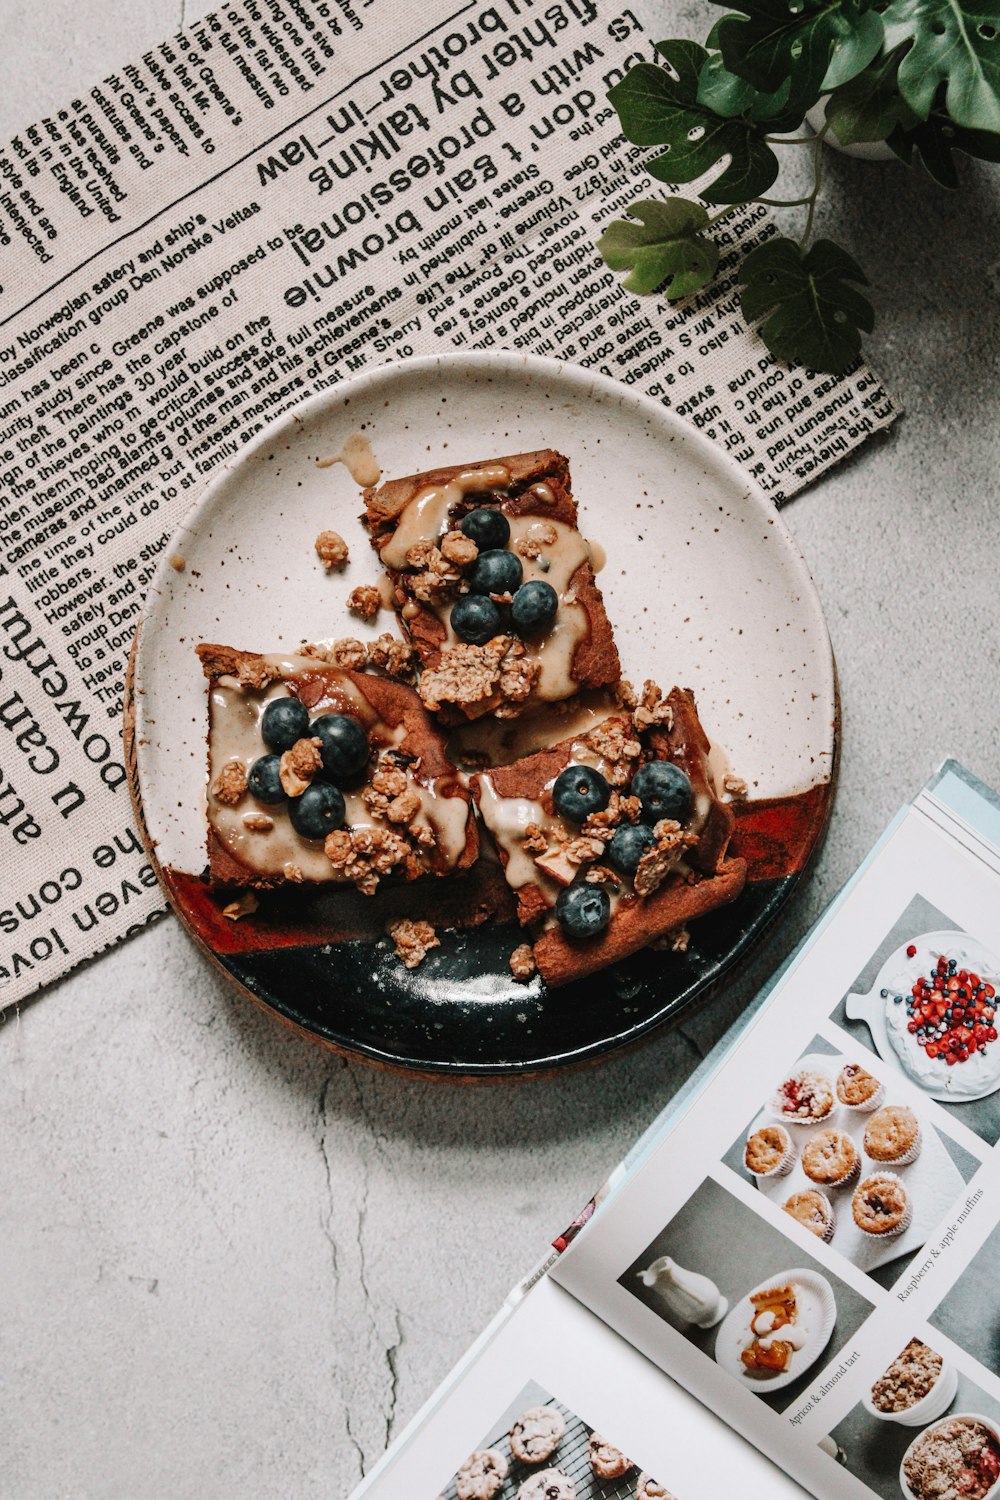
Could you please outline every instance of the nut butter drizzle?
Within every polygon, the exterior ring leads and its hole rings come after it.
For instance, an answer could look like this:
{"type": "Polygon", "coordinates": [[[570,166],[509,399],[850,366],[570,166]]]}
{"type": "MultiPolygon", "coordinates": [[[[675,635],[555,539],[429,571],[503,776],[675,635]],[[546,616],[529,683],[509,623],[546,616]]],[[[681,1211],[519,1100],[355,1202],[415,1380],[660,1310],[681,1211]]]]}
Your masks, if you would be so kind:
{"type": "MultiPolygon", "coordinates": [[[[298,870],[306,881],[344,882],[324,853],[322,842],[302,839],[293,829],[284,806],[260,803],[248,793],[233,807],[218,802],[209,794],[211,825],[234,859],[260,875],[287,875],[290,867],[298,870]],[[244,823],[245,816],[263,813],[274,825],[266,831],[254,831],[244,823]]],[[[267,749],[260,732],[260,722],[267,704],[276,698],[292,696],[288,684],[279,678],[262,691],[243,688],[235,677],[223,677],[212,687],[209,746],[209,787],[227,760],[237,759],[248,769],[267,749]]],[[[465,848],[469,807],[463,797],[438,795],[438,780],[422,782],[417,774],[412,781],[422,803],[418,819],[427,822],[434,831],[438,851],[449,869],[457,863],[465,848]]],[[[332,695],[313,706],[311,714],[345,711],[361,721],[374,745],[380,749],[397,746],[406,734],[403,726],[392,727],[378,719],[365,696],[345,676],[337,681],[332,695]]],[[[359,789],[345,790],[346,826],[355,829],[384,829],[387,825],[370,814],[359,789]]],[[[270,654],[263,659],[284,678],[318,672],[314,659],[270,654]]]]}
{"type": "Polygon", "coordinates": [[[459,472],[444,485],[428,485],[418,491],[399,513],[396,527],[380,550],[381,559],[386,566],[398,570],[406,569],[406,555],[411,547],[422,541],[437,543],[448,528],[449,513],[468,493],[507,487],[510,481],[509,470],[498,464],[459,472]]]}
{"type": "Polygon", "coordinates": [[[346,467],[354,483],[362,487],[370,487],[378,484],[381,478],[381,470],[374,455],[368,436],[361,430],[347,437],[338,453],[316,461],[317,468],[328,468],[340,462],[346,467]]]}

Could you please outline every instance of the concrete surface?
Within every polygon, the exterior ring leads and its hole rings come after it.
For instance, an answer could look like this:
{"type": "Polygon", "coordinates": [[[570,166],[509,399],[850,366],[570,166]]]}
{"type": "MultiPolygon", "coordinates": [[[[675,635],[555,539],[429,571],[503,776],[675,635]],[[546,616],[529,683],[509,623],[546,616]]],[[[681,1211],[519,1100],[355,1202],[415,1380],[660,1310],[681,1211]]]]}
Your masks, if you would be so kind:
{"type": "MultiPolygon", "coordinates": [[[[997,169],[970,163],[959,199],[900,169],[830,158],[821,231],[836,232],[869,270],[880,321],[867,354],[908,413],[896,430],[799,498],[784,512],[815,574],[839,660],[844,709],[842,777],[830,835],[806,887],[764,949],[692,1024],[583,1075],[482,1092],[408,1082],[331,1058],[289,1036],[223,985],[174,923],[163,924],[44,994],[0,1029],[0,1127],[4,1144],[0,1197],[4,1315],[0,1325],[0,1495],[5,1500],[199,1500],[343,1497],[462,1352],[516,1280],[574,1213],[839,887],[899,805],[949,752],[998,785],[997,388],[1000,180],[997,169]]],[[[95,0],[7,0],[4,10],[0,136],[5,136],[180,24],[177,0],[115,6],[95,0]]],[[[711,6],[666,6],[664,33],[703,34],[711,6]]]]}

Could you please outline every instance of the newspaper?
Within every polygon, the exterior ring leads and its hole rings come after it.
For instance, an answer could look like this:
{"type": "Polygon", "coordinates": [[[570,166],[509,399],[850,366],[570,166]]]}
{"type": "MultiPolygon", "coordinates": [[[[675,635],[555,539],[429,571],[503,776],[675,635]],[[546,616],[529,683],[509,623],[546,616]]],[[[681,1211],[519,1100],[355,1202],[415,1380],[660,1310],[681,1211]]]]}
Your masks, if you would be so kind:
{"type": "Polygon", "coordinates": [[[838,379],[778,365],[740,320],[733,275],[740,254],[776,229],[765,208],[731,212],[721,229],[726,246],[715,286],[679,307],[625,293],[594,250],[601,227],[641,191],[641,154],[621,137],[606,92],[653,44],[641,11],[567,0],[397,6],[388,0],[234,0],[89,89],[0,148],[0,710],[0,1005],[13,1003],[163,913],[165,905],[131,816],[120,728],[126,663],[144,592],[175,527],[214,470],[285,408],[373,363],[451,348],[514,347],[594,367],[657,399],[727,448],[778,504],[896,416],[891,400],[868,368],[838,379]]]}

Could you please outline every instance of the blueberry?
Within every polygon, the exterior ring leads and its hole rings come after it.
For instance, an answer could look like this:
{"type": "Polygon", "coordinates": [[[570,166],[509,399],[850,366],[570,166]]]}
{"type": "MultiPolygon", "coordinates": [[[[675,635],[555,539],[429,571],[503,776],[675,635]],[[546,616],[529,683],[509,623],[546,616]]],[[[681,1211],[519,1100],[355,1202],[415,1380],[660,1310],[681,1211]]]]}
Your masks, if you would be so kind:
{"type": "Polygon", "coordinates": [[[265,803],[278,803],[284,800],[286,795],[279,778],[280,758],[278,754],[268,754],[255,761],[248,774],[248,790],[258,800],[265,803]]]}
{"type": "Polygon", "coordinates": [[[369,748],[367,734],[358,720],[344,714],[328,713],[316,718],[310,726],[312,734],[321,739],[320,752],[324,768],[330,777],[338,784],[347,784],[356,780],[368,768],[369,748]]]}
{"type": "Polygon", "coordinates": [[[632,779],[629,794],[639,797],[642,806],[641,816],[644,822],[653,824],[662,819],[672,819],[684,824],[693,809],[693,796],[689,779],[679,767],[668,761],[652,761],[641,767],[632,779]]]}
{"type": "Polygon", "coordinates": [[[451,626],[461,641],[478,645],[483,644],[502,632],[503,618],[499,606],[490,599],[481,595],[470,594],[461,597],[456,601],[451,614],[451,626]]]}
{"type": "Polygon", "coordinates": [[[289,749],[308,732],[309,716],[305,705],[296,697],[284,697],[271,700],[264,710],[260,723],[261,736],[270,749],[279,753],[289,749]]]}
{"type": "Polygon", "coordinates": [[[595,937],[606,928],[610,919],[611,909],[610,897],[605,889],[585,882],[576,882],[560,891],[556,904],[556,916],[568,936],[575,938],[586,938],[595,937]]]}
{"type": "Polygon", "coordinates": [[[552,585],[540,580],[533,580],[521,585],[514,594],[511,610],[511,617],[515,628],[519,634],[528,635],[546,630],[553,624],[558,608],[558,596],[552,585]]]}
{"type": "Polygon", "coordinates": [[[590,814],[603,811],[610,801],[611,786],[599,772],[587,765],[572,765],[565,768],[557,777],[552,788],[552,797],[555,810],[559,815],[575,823],[582,823],[590,814]]]}
{"type": "Polygon", "coordinates": [[[297,833],[304,838],[312,840],[324,839],[328,833],[344,825],[345,817],[345,803],[341,791],[328,783],[316,781],[310,784],[300,797],[289,800],[288,810],[290,820],[297,833]]]}
{"type": "Polygon", "coordinates": [[[523,568],[520,560],[513,552],[498,549],[481,551],[468,575],[472,593],[481,595],[513,593],[520,587],[523,576],[523,568]]]}
{"type": "Polygon", "coordinates": [[[480,550],[502,548],[506,547],[510,534],[510,527],[506,518],[500,510],[490,507],[480,507],[469,512],[460,523],[460,528],[463,533],[472,539],[480,550]]]}
{"type": "Polygon", "coordinates": [[[642,857],[655,842],[655,837],[650,827],[645,824],[632,825],[623,823],[615,831],[607,847],[607,859],[614,869],[625,875],[634,875],[642,857]]]}

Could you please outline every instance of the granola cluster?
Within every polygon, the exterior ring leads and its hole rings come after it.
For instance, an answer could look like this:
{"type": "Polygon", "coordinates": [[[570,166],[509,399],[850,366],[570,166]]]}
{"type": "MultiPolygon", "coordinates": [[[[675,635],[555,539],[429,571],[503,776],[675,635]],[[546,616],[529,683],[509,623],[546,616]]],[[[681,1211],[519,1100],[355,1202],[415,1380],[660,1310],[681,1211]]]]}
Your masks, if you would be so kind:
{"type": "Polygon", "coordinates": [[[321,741],[317,736],[299,739],[292,747],[281,755],[279,767],[279,780],[286,795],[293,798],[301,796],[322,766],[321,741]]]}
{"type": "Polygon", "coordinates": [[[405,593],[421,603],[442,604],[457,596],[462,579],[461,566],[447,555],[444,548],[453,553],[455,544],[450,541],[453,534],[449,533],[442,541],[441,548],[428,541],[420,541],[409,548],[406,554],[406,565],[410,571],[401,575],[401,585],[405,593]]]}
{"type": "Polygon", "coordinates": [[[280,668],[272,666],[260,656],[241,656],[237,664],[237,679],[240,687],[253,689],[259,691],[281,676],[280,668]]]}
{"type": "Polygon", "coordinates": [[[438,665],[423,672],[417,687],[426,708],[438,712],[444,705],[472,708],[494,700],[498,702],[497,717],[514,717],[529,695],[540,670],[539,665],[528,658],[523,643],[511,636],[500,635],[481,645],[459,642],[442,651],[438,665]]]}
{"type": "Polygon", "coordinates": [[[391,923],[387,930],[394,943],[397,955],[408,969],[413,969],[422,962],[428,951],[441,945],[433,926],[425,920],[414,920],[404,918],[391,923]]]}
{"type": "Polygon", "coordinates": [[[510,955],[509,962],[510,972],[516,980],[529,981],[536,972],[536,964],[532,947],[527,942],[517,946],[510,955]]]}
{"type": "Polygon", "coordinates": [[[369,896],[374,895],[382,878],[390,874],[407,861],[416,858],[409,840],[397,831],[387,828],[337,829],[327,835],[324,845],[324,851],[335,871],[345,879],[353,883],[360,893],[369,896]]]}
{"type": "Polygon", "coordinates": [[[213,796],[221,803],[228,806],[235,806],[246,793],[248,786],[248,778],[246,769],[242,761],[234,758],[227,761],[222,767],[211,788],[213,796]]]}
{"type": "Polygon", "coordinates": [[[614,716],[599,723],[584,736],[585,742],[606,764],[604,774],[612,787],[620,787],[628,784],[633,773],[633,762],[642,754],[642,745],[623,716],[614,716]]]}
{"type": "Polygon", "coordinates": [[[685,832],[679,823],[671,819],[664,819],[654,826],[655,843],[640,860],[634,878],[634,888],[637,895],[646,897],[656,891],[682,858],[687,849],[698,845],[698,835],[692,831],[685,832]]]}
{"type": "Polygon", "coordinates": [[[341,570],[349,560],[349,552],[348,545],[340,534],[332,530],[324,530],[317,537],[315,543],[315,550],[324,567],[328,571],[334,569],[341,570]]]}
{"type": "Polygon", "coordinates": [[[397,679],[412,679],[415,669],[416,653],[410,643],[384,632],[373,642],[366,643],[354,638],[340,638],[329,645],[307,644],[301,648],[302,655],[323,661],[342,669],[358,671],[376,668],[397,679]]]}
{"type": "Polygon", "coordinates": [[[362,793],[363,800],[370,813],[374,816],[383,818],[393,824],[410,827],[420,811],[422,804],[420,794],[402,769],[388,758],[385,758],[362,793]]]}
{"type": "Polygon", "coordinates": [[[381,607],[382,599],[380,591],[376,586],[368,584],[355,587],[347,597],[347,606],[349,610],[365,620],[373,619],[381,607]]]}

